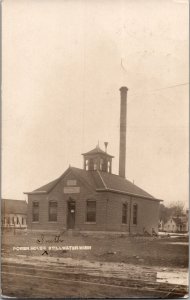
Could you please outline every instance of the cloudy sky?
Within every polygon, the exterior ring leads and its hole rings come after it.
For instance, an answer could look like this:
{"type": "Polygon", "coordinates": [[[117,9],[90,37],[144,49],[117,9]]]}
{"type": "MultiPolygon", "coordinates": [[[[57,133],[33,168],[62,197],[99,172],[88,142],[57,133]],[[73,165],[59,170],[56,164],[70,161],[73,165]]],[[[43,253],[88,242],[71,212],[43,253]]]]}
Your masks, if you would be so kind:
{"type": "Polygon", "coordinates": [[[124,85],[129,88],[128,95],[126,177],[157,198],[163,199],[166,205],[176,201],[187,202],[188,196],[188,39],[188,2],[184,0],[144,0],[139,1],[129,0],[93,0],[53,0],[4,0],[2,28],[3,33],[2,128],[2,196],[6,198],[25,199],[23,192],[31,191],[61,175],[69,165],[82,168],[82,153],[95,148],[99,139],[100,147],[104,148],[104,141],[109,141],[108,152],[115,156],[113,163],[113,173],[118,174],[119,139],[119,115],[120,101],[119,88],[124,85]]]}

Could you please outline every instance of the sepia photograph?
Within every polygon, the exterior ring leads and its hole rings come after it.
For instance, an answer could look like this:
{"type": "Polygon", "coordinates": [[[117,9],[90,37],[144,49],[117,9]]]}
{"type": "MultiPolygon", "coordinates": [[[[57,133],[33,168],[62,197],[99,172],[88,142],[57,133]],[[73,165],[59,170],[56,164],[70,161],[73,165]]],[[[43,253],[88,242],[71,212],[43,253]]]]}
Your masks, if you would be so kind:
{"type": "Polygon", "coordinates": [[[63,298],[125,299],[138,298],[177,299],[189,297],[189,93],[189,5],[188,0],[42,0],[5,0],[1,2],[2,12],[2,24],[1,145],[1,298],[28,298],[49,299],[63,298]]]}

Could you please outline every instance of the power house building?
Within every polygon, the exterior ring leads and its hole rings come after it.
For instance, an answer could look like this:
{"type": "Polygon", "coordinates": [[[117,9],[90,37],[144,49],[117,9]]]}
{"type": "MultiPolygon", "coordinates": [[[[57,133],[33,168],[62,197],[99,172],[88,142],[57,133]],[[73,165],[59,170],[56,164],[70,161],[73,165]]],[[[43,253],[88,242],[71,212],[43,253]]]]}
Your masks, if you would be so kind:
{"type": "Polygon", "coordinates": [[[26,193],[28,196],[28,230],[61,231],[69,229],[83,231],[108,231],[132,233],[142,233],[146,231],[150,233],[158,231],[159,215],[159,205],[161,200],[155,198],[148,193],[125,178],[126,140],[127,88],[123,86],[120,90],[121,94],[120,129],[120,145],[119,168],[119,175],[112,174],[112,162],[113,156],[107,153],[107,143],[105,143],[105,152],[98,145],[91,151],[82,154],[84,160],[83,169],[73,167],[69,167],[59,178],[31,192],[26,193]]]}

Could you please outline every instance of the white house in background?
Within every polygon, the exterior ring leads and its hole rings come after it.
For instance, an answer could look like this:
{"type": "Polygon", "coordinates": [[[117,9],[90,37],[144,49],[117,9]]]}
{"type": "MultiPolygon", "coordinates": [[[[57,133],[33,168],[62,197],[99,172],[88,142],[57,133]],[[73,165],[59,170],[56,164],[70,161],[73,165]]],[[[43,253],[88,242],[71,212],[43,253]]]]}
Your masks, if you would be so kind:
{"type": "Polygon", "coordinates": [[[27,202],[22,200],[5,199],[1,199],[1,217],[2,227],[5,228],[18,228],[22,229],[27,227],[27,219],[26,221],[27,215],[27,202]]]}
{"type": "Polygon", "coordinates": [[[188,232],[188,215],[182,215],[184,216],[172,217],[164,224],[164,231],[169,232],[188,232]]]}

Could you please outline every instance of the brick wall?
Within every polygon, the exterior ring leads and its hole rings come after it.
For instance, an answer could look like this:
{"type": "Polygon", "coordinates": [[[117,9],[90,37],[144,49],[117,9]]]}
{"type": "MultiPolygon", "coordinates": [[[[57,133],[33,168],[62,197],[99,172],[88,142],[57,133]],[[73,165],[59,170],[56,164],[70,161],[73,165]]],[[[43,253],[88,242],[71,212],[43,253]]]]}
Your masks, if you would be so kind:
{"type": "Polygon", "coordinates": [[[100,231],[98,230],[107,231],[114,231],[129,232],[134,233],[138,232],[142,233],[144,228],[151,233],[153,227],[156,232],[158,228],[159,212],[159,202],[117,194],[108,192],[96,192],[80,180],[76,179],[72,173],[70,173],[58,183],[52,191],[48,194],[28,195],[28,229],[37,230],[57,230],[59,231],[67,229],[67,203],[70,198],[75,201],[76,205],[75,212],[75,230],[100,231]],[[89,199],[96,200],[96,224],[91,224],[86,222],[86,201],[89,199]],[[49,214],[49,200],[55,200],[58,204],[58,209],[57,222],[49,222],[48,218],[49,214]],[[80,193],[65,194],[63,190],[67,185],[67,180],[77,180],[77,187],[80,187],[80,193]],[[39,222],[32,222],[32,201],[39,201],[39,222]],[[128,207],[127,224],[122,224],[122,203],[126,202],[128,203],[128,207]],[[132,218],[133,211],[132,207],[136,203],[138,207],[137,225],[133,225],[132,218]],[[131,208],[131,221],[130,219],[130,206],[131,208]]]}

